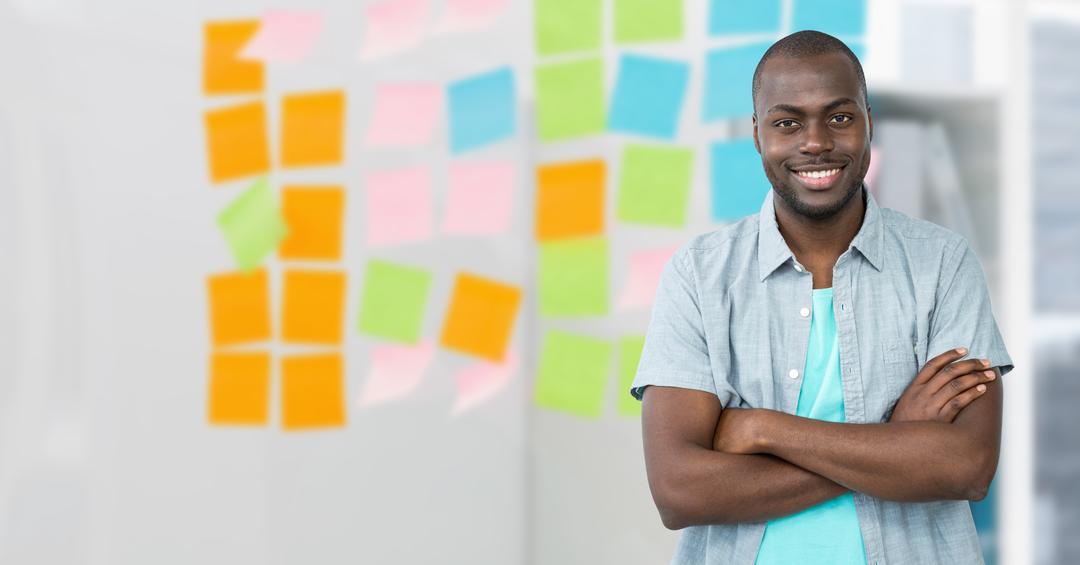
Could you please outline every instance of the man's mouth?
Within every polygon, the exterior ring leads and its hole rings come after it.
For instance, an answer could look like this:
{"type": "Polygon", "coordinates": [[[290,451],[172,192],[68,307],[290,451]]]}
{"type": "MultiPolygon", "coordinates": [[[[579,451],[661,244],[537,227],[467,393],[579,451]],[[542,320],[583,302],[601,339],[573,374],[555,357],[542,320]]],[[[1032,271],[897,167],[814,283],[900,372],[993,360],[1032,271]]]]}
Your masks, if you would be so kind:
{"type": "Polygon", "coordinates": [[[824,189],[830,187],[839,177],[844,166],[835,166],[825,169],[792,171],[793,175],[805,186],[812,189],[824,189]]]}

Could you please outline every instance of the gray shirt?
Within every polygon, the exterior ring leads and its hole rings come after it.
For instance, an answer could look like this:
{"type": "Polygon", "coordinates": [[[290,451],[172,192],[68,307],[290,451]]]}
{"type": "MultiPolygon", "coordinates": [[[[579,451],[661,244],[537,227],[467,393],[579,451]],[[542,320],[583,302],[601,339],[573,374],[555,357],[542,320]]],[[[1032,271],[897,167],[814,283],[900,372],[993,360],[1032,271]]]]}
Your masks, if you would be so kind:
{"type": "MultiPolygon", "coordinates": [[[[795,414],[808,347],[812,303],[812,274],[798,263],[778,230],[771,190],[759,213],[692,240],[676,252],[663,271],[632,393],[639,400],[645,386],[658,385],[695,389],[716,394],[723,407],[764,408],[795,414]]],[[[886,421],[897,399],[927,360],[957,346],[969,348],[968,358],[986,358],[1005,375],[1013,366],[994,319],[984,273],[974,252],[962,237],[937,225],[879,207],[866,190],[866,209],[862,226],[833,269],[833,305],[837,328],[846,423],[874,423],[886,421]]],[[[894,502],[855,492],[854,497],[869,564],[905,563],[936,564],[982,563],[980,548],[968,501],[946,500],[921,503],[894,502]]],[[[765,522],[687,527],[682,531],[673,564],[753,564],[765,529],[765,522]]]]}

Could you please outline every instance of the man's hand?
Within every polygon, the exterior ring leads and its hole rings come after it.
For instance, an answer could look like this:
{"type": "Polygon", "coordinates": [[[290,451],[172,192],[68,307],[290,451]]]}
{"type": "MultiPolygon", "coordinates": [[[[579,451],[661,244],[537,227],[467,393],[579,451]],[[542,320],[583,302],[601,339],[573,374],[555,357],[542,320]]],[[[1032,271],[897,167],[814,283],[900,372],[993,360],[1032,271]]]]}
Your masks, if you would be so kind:
{"type": "Polygon", "coordinates": [[[935,421],[951,423],[961,411],[986,391],[986,383],[996,379],[996,374],[989,366],[989,361],[976,359],[959,361],[966,353],[966,349],[961,348],[948,351],[930,360],[917,375],[898,400],[889,421],[893,422],[910,421],[935,421]]]}

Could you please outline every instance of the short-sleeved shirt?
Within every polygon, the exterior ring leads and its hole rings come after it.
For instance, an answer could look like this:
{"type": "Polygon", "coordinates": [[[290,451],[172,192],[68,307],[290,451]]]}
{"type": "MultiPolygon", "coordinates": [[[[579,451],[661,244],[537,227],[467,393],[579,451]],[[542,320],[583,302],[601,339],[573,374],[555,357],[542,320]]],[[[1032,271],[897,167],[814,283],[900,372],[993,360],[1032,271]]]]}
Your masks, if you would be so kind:
{"type": "MultiPolygon", "coordinates": [[[[813,275],[797,262],[778,229],[771,190],[758,214],[697,237],[679,249],[665,267],[657,293],[643,351],[631,392],[639,400],[645,386],[658,385],[695,389],[716,394],[723,407],[766,408],[795,414],[807,352],[813,275]]],[[[937,225],[879,207],[864,186],[866,209],[860,230],[833,267],[833,294],[846,423],[886,422],[896,401],[927,360],[955,347],[967,347],[971,358],[986,358],[1005,375],[1013,366],[993,316],[986,279],[976,256],[964,238],[937,225]]],[[[903,563],[946,564],[983,562],[968,501],[945,500],[919,503],[894,502],[854,492],[854,500],[869,564],[903,563]]],[[[673,564],[753,564],[766,524],[762,522],[687,527],[682,531],[673,564]]]]}

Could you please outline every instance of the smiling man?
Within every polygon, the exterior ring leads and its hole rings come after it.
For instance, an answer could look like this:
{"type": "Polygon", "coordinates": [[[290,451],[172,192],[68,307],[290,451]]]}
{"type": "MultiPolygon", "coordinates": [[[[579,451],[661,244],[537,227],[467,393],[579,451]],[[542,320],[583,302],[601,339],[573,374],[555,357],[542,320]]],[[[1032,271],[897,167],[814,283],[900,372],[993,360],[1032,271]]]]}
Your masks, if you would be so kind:
{"type": "Polygon", "coordinates": [[[682,531],[673,564],[935,564],[980,563],[982,559],[968,501],[983,499],[996,470],[1003,398],[1000,377],[1013,367],[994,320],[983,270],[966,240],[943,228],[878,207],[863,183],[869,164],[873,126],[861,64],[843,42],[825,34],[806,30],[781,39],[764,54],[753,76],[754,140],[772,189],[758,214],[699,237],[680,249],[665,268],[631,394],[643,401],[643,441],[650,489],[664,525],[682,531]]]}

